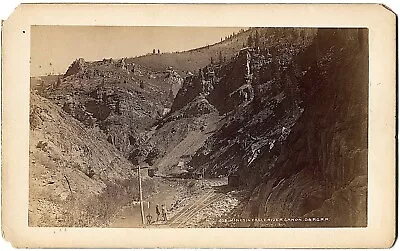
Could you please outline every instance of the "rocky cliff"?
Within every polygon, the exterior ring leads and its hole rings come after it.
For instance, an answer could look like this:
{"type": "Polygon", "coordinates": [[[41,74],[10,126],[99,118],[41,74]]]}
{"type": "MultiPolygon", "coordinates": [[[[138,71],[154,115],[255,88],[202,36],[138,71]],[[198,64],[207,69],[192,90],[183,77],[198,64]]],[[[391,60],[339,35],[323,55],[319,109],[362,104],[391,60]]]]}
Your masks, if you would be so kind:
{"type": "MultiPolygon", "coordinates": [[[[173,103],[172,112],[183,114],[187,103],[195,103],[201,96],[218,112],[222,119],[218,123],[217,128],[207,140],[202,148],[196,153],[188,164],[198,171],[210,176],[228,175],[241,170],[247,172],[247,168],[263,153],[267,151],[274,151],[274,146],[285,140],[295,122],[304,110],[301,106],[302,102],[297,82],[302,73],[293,66],[293,58],[305,50],[311,43],[316,30],[302,30],[288,29],[285,34],[280,30],[258,29],[263,38],[264,46],[255,48],[249,47],[241,50],[230,60],[223,64],[210,65],[200,70],[198,75],[186,80],[173,103]],[[267,45],[265,41],[274,41],[267,45]]],[[[254,175],[254,179],[246,179],[257,183],[258,175],[254,175]]],[[[171,118],[176,119],[177,116],[171,118]]]]}
{"type": "MultiPolygon", "coordinates": [[[[196,173],[203,173],[208,177],[239,175],[242,185],[253,193],[237,211],[237,217],[253,218],[284,217],[323,217],[330,220],[322,222],[309,222],[301,226],[366,226],[367,150],[368,59],[367,31],[363,29],[280,29],[273,31],[257,29],[263,36],[263,46],[244,48],[224,64],[210,64],[199,70],[197,74],[185,80],[173,103],[171,113],[163,119],[160,128],[172,123],[179,123],[190,117],[197,117],[217,112],[219,117],[213,125],[213,130],[191,156],[184,156],[189,169],[196,173]],[[188,113],[188,107],[194,107],[200,100],[204,100],[205,108],[188,113]]],[[[266,226],[265,223],[239,223],[238,226],[266,226]]],[[[283,222],[282,226],[295,226],[299,223],[283,222]]],[[[187,133],[180,138],[186,141],[187,133]]]]}
{"type": "MultiPolygon", "coordinates": [[[[108,147],[118,152],[134,164],[144,161],[158,169],[158,175],[172,175],[183,171],[184,175],[179,177],[239,177],[240,188],[250,194],[239,206],[231,217],[250,219],[297,219],[297,221],[280,221],[273,226],[366,226],[367,190],[368,74],[368,31],[364,29],[257,28],[253,28],[225,42],[188,52],[175,54],[172,58],[165,54],[133,59],[105,60],[95,62],[75,61],[61,79],[46,87],[40,85],[40,94],[58,106],[62,114],[67,113],[84,125],[85,130],[94,131],[108,147]],[[226,59],[210,63],[208,58],[229,42],[230,55],[226,59]],[[151,65],[156,57],[160,60],[153,69],[139,65],[138,60],[151,65]],[[194,62],[187,65],[178,63],[191,55],[194,62]],[[163,66],[172,60],[176,64],[174,68],[163,66]],[[242,46],[245,40],[250,46],[242,46]]],[[[247,221],[234,223],[238,227],[268,227],[270,222],[247,221]]]]}
{"type": "MultiPolygon", "coordinates": [[[[112,146],[108,144],[99,130],[87,128],[82,124],[50,101],[32,92],[30,103],[30,161],[29,170],[30,180],[29,187],[30,191],[29,198],[29,226],[33,227],[42,226],[63,226],[67,227],[100,226],[106,225],[120,207],[133,200],[138,198],[138,188],[137,177],[132,164],[128,161],[112,146]]],[[[145,178],[144,185],[147,194],[153,190],[152,182],[145,178]]]]}
{"type": "MultiPolygon", "coordinates": [[[[364,29],[320,29],[312,45],[302,54],[298,55],[295,62],[305,74],[298,80],[301,98],[304,102],[304,111],[302,115],[293,127],[285,142],[281,144],[278,157],[272,168],[264,174],[262,182],[254,189],[253,194],[242,213],[250,217],[301,217],[328,218],[323,223],[307,222],[304,226],[319,224],[325,226],[366,226],[367,222],[366,214],[367,204],[367,176],[368,94],[368,31],[364,29]]],[[[258,160],[256,165],[263,166],[265,162],[270,160],[267,153],[258,160]]],[[[283,225],[298,226],[301,224],[288,222],[283,225]]],[[[255,227],[263,224],[254,223],[255,227]]]]}
{"type": "Polygon", "coordinates": [[[183,82],[183,78],[172,69],[166,69],[160,72],[154,71],[129,62],[125,59],[105,59],[101,61],[87,62],[82,58],[74,61],[64,75],[40,93],[41,95],[53,101],[65,111],[84,124],[87,128],[98,128],[104,135],[105,139],[117,149],[122,152],[124,156],[129,158],[138,147],[146,139],[146,132],[156,121],[164,116],[170,109],[171,104],[183,82]]]}

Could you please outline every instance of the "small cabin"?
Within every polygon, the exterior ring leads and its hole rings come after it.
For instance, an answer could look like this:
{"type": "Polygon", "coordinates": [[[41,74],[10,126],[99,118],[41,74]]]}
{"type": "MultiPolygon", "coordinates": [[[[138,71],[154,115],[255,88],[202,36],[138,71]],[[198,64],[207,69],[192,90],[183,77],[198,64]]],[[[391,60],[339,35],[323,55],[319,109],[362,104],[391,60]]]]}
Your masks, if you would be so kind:
{"type": "Polygon", "coordinates": [[[228,176],[228,185],[231,187],[238,187],[240,184],[240,176],[237,174],[232,174],[228,176]]]}

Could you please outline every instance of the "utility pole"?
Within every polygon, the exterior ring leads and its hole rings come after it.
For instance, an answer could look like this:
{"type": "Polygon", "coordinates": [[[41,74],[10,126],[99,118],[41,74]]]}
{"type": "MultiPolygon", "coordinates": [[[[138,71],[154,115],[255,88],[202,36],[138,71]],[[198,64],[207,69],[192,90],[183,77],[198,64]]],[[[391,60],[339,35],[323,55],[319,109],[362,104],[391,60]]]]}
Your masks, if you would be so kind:
{"type": "Polygon", "coordinates": [[[143,204],[142,186],[141,181],[141,172],[140,163],[138,166],[138,173],[139,185],[139,189],[140,205],[142,221],[143,226],[145,223],[145,218],[143,204]]]}

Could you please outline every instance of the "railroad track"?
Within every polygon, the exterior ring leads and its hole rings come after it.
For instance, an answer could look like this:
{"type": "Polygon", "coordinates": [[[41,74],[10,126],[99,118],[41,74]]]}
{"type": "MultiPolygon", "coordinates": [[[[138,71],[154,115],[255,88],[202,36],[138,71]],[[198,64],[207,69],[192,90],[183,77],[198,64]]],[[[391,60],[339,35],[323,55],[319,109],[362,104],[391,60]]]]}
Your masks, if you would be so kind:
{"type": "Polygon", "coordinates": [[[183,210],[179,212],[171,219],[170,224],[176,224],[176,223],[181,221],[182,219],[186,217],[201,203],[208,198],[208,196],[212,195],[214,191],[210,190],[205,194],[203,195],[198,199],[188,206],[186,206],[183,210]]]}
{"type": "Polygon", "coordinates": [[[215,202],[221,199],[225,195],[221,194],[215,194],[210,198],[208,199],[210,200],[196,210],[191,213],[185,220],[180,222],[178,226],[178,227],[182,227],[185,223],[189,222],[197,213],[202,211],[202,210],[206,208],[215,202]]]}
{"type": "Polygon", "coordinates": [[[196,214],[215,202],[220,199],[225,195],[221,194],[217,194],[212,190],[210,190],[189,206],[187,207],[180,213],[171,219],[171,222],[168,224],[173,227],[180,227],[182,226],[193,218],[196,214]]]}

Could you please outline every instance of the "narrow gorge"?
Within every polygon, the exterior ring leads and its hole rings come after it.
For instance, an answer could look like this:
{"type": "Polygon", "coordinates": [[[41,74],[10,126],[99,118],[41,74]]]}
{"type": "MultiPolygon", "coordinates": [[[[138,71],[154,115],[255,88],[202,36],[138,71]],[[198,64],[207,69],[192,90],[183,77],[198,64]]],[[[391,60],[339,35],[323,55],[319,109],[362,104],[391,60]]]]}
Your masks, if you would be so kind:
{"type": "Polygon", "coordinates": [[[155,53],[145,56],[94,61],[75,60],[63,75],[31,78],[31,96],[30,119],[31,127],[30,158],[30,223],[34,226],[107,226],[120,208],[138,201],[137,165],[154,171],[155,178],[147,171],[142,174],[145,198],[149,204],[168,187],[176,187],[176,196],[171,199],[170,214],[179,215],[179,204],[190,205],[187,199],[214,186],[219,186],[215,196],[187,218],[197,218],[196,227],[363,227],[367,225],[368,97],[368,30],[351,28],[248,28],[211,45],[187,51],[172,53],[155,53]],[[219,219],[207,226],[201,214],[218,202],[217,197],[226,200],[227,205],[215,208],[219,219]],[[279,219],[274,224],[264,219],[279,219]]]}

